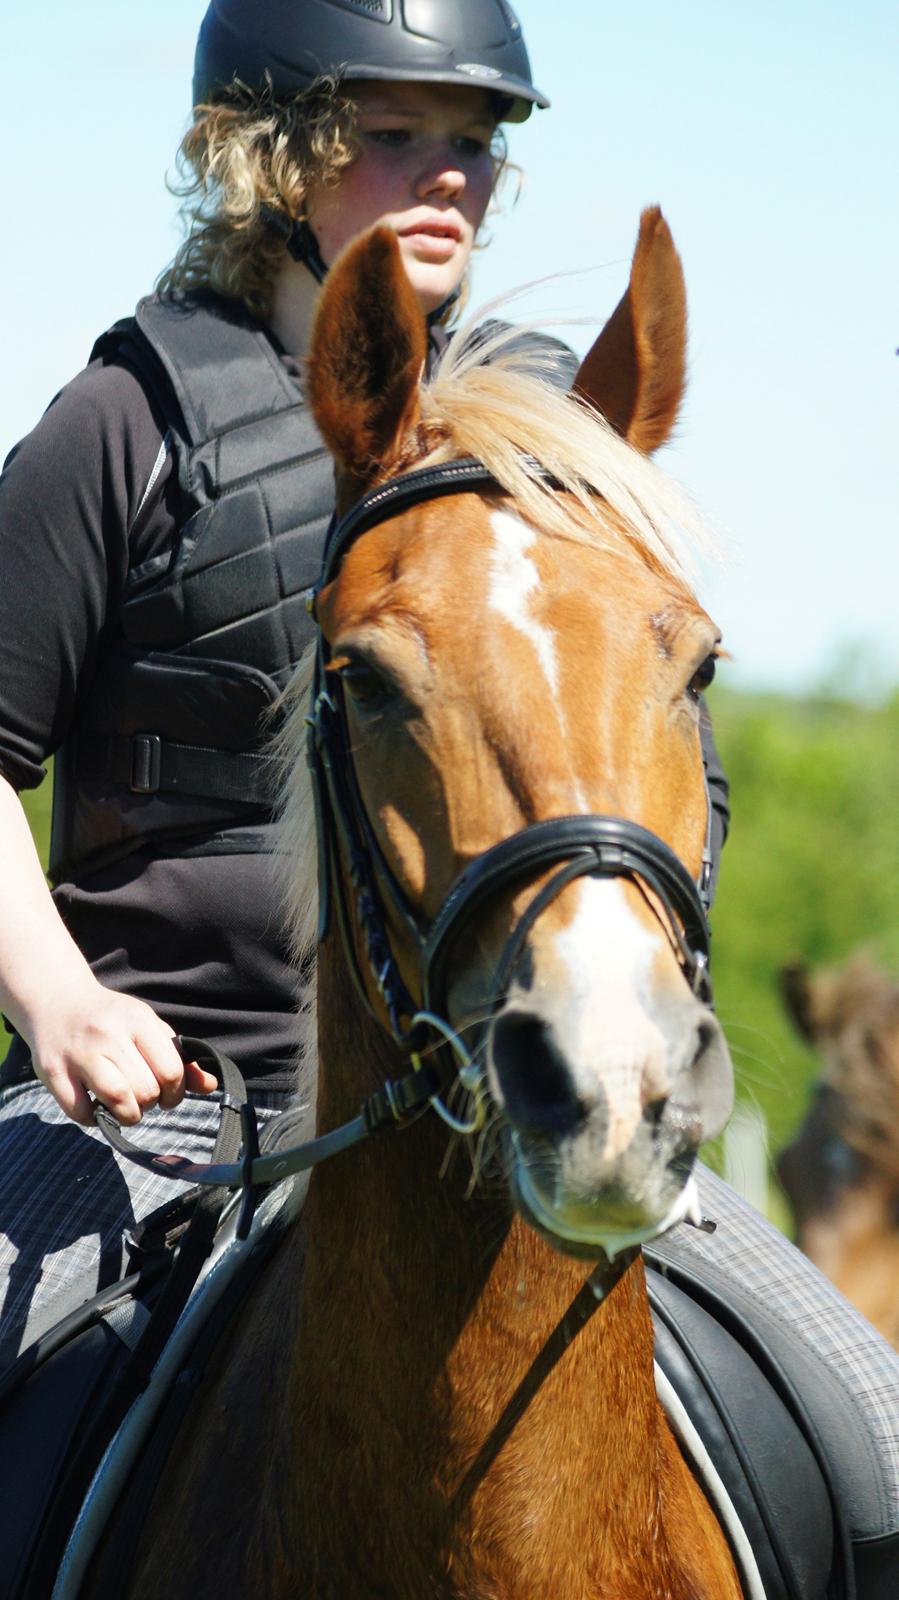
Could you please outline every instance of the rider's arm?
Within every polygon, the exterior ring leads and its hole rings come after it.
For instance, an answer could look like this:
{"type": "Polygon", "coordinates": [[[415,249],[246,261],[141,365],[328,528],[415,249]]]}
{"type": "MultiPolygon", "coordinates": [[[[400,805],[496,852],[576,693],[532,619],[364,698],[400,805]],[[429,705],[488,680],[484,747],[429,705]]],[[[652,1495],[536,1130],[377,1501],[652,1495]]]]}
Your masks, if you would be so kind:
{"type": "Polygon", "coordinates": [[[4,886],[0,919],[0,1007],[29,1046],[36,1071],[64,1110],[83,1125],[93,1121],[88,1090],[105,1103],[121,1122],[134,1123],[149,1104],[172,1106],[182,1098],[185,1087],[214,1088],[216,1081],[193,1066],[187,1074],[172,1040],[172,1031],[144,1002],[105,988],[98,982],[63,924],[47,887],[22,806],[12,786],[0,775],[0,882],[4,886]]]}
{"type": "Polygon", "coordinates": [[[36,1071],[68,1113],[81,1123],[90,1120],[89,1089],[126,1121],[136,1121],[143,1107],[157,1100],[172,1105],[188,1087],[213,1088],[211,1077],[192,1068],[189,1080],[172,1041],[172,1031],[145,1003],[106,989],[97,981],[65,928],[46,885],[17,793],[40,782],[45,756],[60,745],[75,715],[80,686],[91,678],[101,632],[112,624],[131,555],[128,537],[163,437],[135,379],[125,371],[89,370],[67,388],[13,454],[0,480],[0,1005],[30,1047],[36,1071]]]}

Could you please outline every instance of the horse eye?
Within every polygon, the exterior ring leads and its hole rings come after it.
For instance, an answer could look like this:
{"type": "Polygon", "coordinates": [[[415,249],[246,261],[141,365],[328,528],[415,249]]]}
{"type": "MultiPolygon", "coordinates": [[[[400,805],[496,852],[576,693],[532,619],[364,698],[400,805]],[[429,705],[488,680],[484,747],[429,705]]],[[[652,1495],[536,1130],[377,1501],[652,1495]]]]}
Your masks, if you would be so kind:
{"type": "Polygon", "coordinates": [[[715,653],[710,653],[705,659],[694,674],[688,686],[688,691],[692,697],[697,697],[709,687],[715,676],[717,659],[715,653]]]}
{"type": "Polygon", "coordinates": [[[369,706],[387,697],[390,692],[390,685],[381,674],[364,662],[354,659],[338,668],[338,674],[346,692],[354,703],[364,706],[369,706]]]}

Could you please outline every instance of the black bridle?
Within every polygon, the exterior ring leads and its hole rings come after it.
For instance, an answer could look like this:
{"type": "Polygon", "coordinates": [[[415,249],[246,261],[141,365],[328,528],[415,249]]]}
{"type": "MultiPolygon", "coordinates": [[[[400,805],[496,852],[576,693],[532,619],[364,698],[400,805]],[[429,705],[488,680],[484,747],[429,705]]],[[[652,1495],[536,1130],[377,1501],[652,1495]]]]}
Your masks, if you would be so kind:
{"type": "MultiPolygon", "coordinates": [[[[349,878],[369,966],[395,1042],[408,1053],[419,1048],[423,1013],[445,1016],[449,965],[461,935],[484,905],[502,891],[514,889],[549,868],[558,869],[536,895],[507,941],[494,980],[488,1009],[497,1009],[525,940],[538,916],[568,883],[581,876],[627,877],[648,889],[664,910],[666,930],[690,988],[706,1003],[710,1003],[708,901],[710,851],[707,846],[699,885],[666,842],[636,823],[614,816],[574,815],[534,823],[488,849],[461,873],[428,928],[405,896],[383,854],[356,782],[341,680],[326,680],[330,646],[319,632],[307,751],[317,811],[319,847],[320,941],[327,930],[332,899],[337,908],[347,960],[368,1011],[375,1013],[357,960],[344,881],[349,878]],[[417,947],[422,1004],[419,1011],[409,994],[391,951],[384,911],[385,896],[417,947]],[[346,861],[346,876],[340,871],[340,853],[346,861]]],[[[374,526],[426,499],[472,490],[505,492],[480,461],[466,458],[408,473],[371,491],[330,529],[320,581],[309,602],[314,616],[318,593],[337,576],[342,560],[355,540],[374,526]]]]}
{"type": "MultiPolygon", "coordinates": [[[[200,1164],[181,1157],[154,1154],[131,1144],[104,1106],[94,1108],[99,1126],[118,1151],[147,1170],[188,1183],[242,1189],[247,1219],[259,1189],[310,1167],[385,1128],[407,1125],[438,1099],[457,1069],[456,1059],[445,1044],[455,1036],[445,1017],[450,962],[461,937],[485,903],[555,867],[513,929],[500,958],[487,1007],[491,1014],[500,1004],[525,941],[536,920],[567,885],[582,876],[626,877],[640,886],[662,922],[690,988],[706,1004],[711,1004],[708,920],[709,840],[698,885],[666,842],[636,823],[613,816],[577,815],[538,821],[495,845],[468,865],[453,885],[432,923],[424,927],[385,859],[357,785],[341,681],[325,681],[330,646],[319,631],[307,747],[316,813],[319,856],[319,943],[328,931],[332,903],[336,908],[346,959],[361,1000],[369,1014],[383,1020],[369,993],[370,983],[382,1001],[392,1039],[416,1067],[412,1073],[382,1085],[350,1123],[291,1149],[260,1155],[251,1105],[230,1091],[221,1056],[202,1041],[181,1041],[185,1059],[201,1059],[224,1082],[226,1107],[239,1111],[243,1127],[243,1160],[200,1164]],[[417,1006],[405,985],[391,947],[384,907],[385,895],[418,948],[422,1004],[417,1006]],[[352,925],[354,915],[360,926],[369,977],[361,970],[352,925]],[[424,1065],[419,1056],[436,1036],[437,1044],[424,1065]]],[[[307,599],[313,617],[320,591],[336,577],[346,552],[362,533],[422,501],[469,491],[505,493],[481,462],[465,458],[407,473],[368,492],[343,518],[334,518],[327,537],[321,579],[307,599]]]]}

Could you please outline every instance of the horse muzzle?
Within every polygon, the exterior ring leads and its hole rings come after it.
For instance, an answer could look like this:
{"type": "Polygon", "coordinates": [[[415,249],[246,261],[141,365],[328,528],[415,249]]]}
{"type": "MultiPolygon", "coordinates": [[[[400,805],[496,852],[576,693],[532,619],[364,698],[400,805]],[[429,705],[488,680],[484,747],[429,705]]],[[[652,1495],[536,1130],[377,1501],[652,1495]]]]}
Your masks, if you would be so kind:
{"type": "Polygon", "coordinates": [[[506,1165],[513,1198],[524,1217],[554,1244],[572,1253],[595,1256],[598,1246],[610,1256],[627,1245],[648,1241],[696,1209],[692,1168],[701,1141],[719,1131],[731,1109],[732,1077],[728,1053],[717,1020],[685,991],[679,1008],[668,1007],[658,1023],[634,1006],[630,1015],[618,1009],[619,1027],[584,1039],[571,1015],[577,1006],[558,1007],[556,1024],[548,1019],[546,997],[513,998],[495,1014],[488,1038],[488,1082],[504,1120],[506,1165]]]}

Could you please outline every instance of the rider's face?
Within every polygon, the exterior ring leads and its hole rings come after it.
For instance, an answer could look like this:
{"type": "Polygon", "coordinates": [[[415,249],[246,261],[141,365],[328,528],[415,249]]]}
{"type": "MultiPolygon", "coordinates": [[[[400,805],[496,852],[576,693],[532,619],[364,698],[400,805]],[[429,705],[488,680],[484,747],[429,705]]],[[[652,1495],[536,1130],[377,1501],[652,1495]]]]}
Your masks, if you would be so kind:
{"type": "Polygon", "coordinates": [[[359,105],[358,130],[361,153],[334,187],[315,187],[309,195],[308,216],[325,262],[330,266],[343,246],[358,233],[380,222],[395,231],[409,278],[425,313],[435,310],[460,284],[491,194],[495,166],[489,149],[496,124],[489,95],[483,90],[449,85],[362,82],[353,85],[353,97],[359,105]]]}

